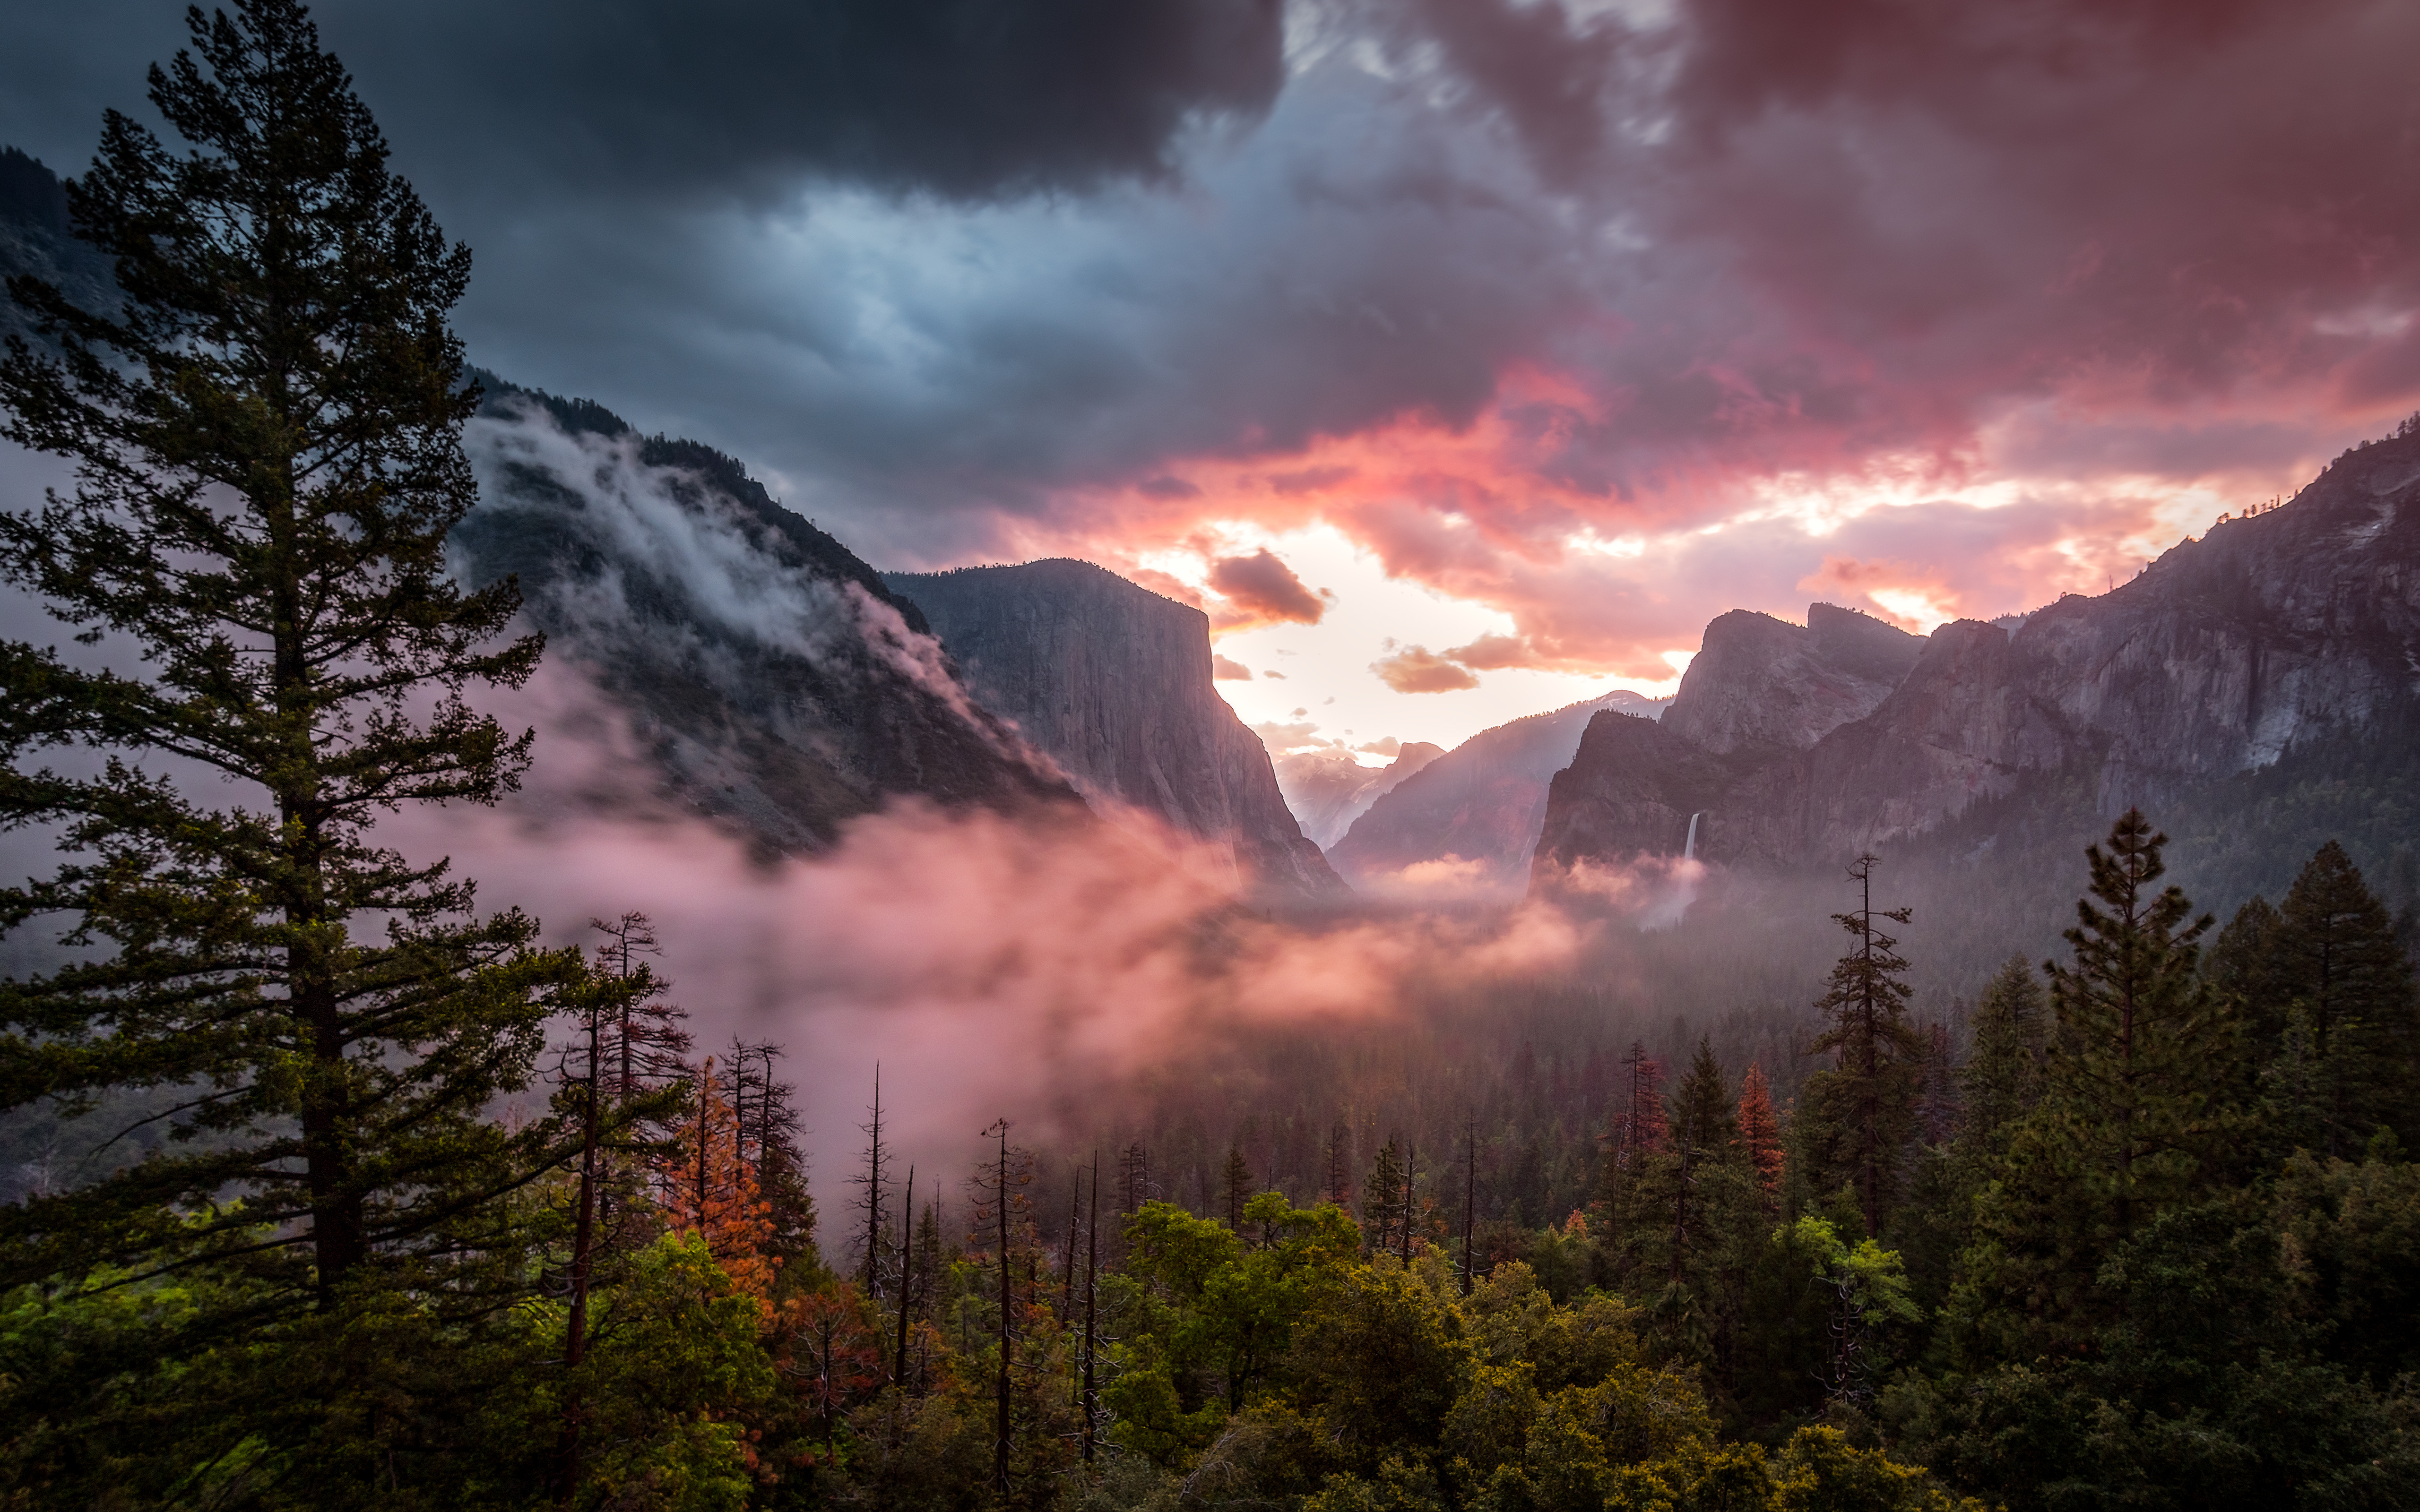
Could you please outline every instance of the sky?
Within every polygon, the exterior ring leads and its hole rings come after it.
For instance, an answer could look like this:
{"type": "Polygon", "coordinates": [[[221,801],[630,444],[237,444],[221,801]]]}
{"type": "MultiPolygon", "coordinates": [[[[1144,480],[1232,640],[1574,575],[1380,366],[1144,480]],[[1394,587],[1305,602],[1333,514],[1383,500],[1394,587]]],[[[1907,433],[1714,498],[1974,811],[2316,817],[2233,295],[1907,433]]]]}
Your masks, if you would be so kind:
{"type": "MultiPolygon", "coordinates": [[[[715,0],[336,3],[315,11],[413,182],[478,270],[458,322],[478,363],[740,455],[786,501],[886,568],[1084,556],[1210,611],[1228,699],[1280,747],[1458,741],[1481,728],[1619,687],[1668,692],[1714,614],[1743,606],[1794,618],[1821,598],[1922,629],[2104,590],[2217,517],[2291,492],[2331,456],[2420,409],[2419,6],[2365,0],[1955,5],[1912,0],[715,0]]],[[[141,113],[143,68],[181,44],[180,6],[155,0],[0,7],[0,138],[71,173],[88,161],[105,106],[141,113]]]]}

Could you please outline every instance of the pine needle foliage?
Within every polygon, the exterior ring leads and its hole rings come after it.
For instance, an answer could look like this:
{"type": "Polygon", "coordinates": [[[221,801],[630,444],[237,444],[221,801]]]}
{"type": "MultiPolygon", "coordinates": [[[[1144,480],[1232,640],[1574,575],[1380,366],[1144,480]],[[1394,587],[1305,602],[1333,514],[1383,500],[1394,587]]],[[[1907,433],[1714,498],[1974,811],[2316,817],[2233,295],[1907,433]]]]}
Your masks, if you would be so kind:
{"type": "Polygon", "coordinates": [[[2316,1100],[2323,1154],[2342,1157],[2357,1151],[2380,1125],[2412,1124],[2399,1106],[2416,1054],[2415,996],[2412,971],[2396,937],[2393,921],[2338,842],[2332,840],[2320,847],[2296,878],[2266,939],[2271,963],[2271,1006],[2299,1007],[2309,1026],[2310,1053],[2319,1079],[2316,1100]]]}
{"type": "Polygon", "coordinates": [[[1871,877],[1879,860],[1869,854],[1859,857],[1848,873],[1861,889],[1859,909],[1832,917],[1856,942],[1837,963],[1817,1009],[1828,1025],[1808,1048],[1810,1054],[1831,1054],[1834,1063],[1809,1079],[1806,1098],[1817,1180],[1823,1191],[1843,1183],[1853,1188],[1869,1237],[1881,1235],[1900,1186],[1902,1160],[1916,1129],[1915,1103],[1929,1046],[1926,1037],[1906,1018],[1911,991],[1903,979],[1910,964],[1898,953],[1898,939],[1877,928],[1876,919],[1904,924],[1913,917],[1910,909],[1876,910],[1871,907],[1871,877]]]}
{"type": "Polygon", "coordinates": [[[2192,922],[2192,904],[2177,886],[2152,890],[2165,870],[2161,852],[2166,841],[2138,810],[2130,810],[2115,824],[2105,845],[2086,847],[2090,894],[2078,902],[2078,925],[2066,932],[2073,964],[2046,963],[2055,1024],[2043,1077],[2043,1107],[2065,1120],[2114,1232],[2123,1235],[2149,1202],[2167,1196],[2193,1173],[2211,1136],[2211,1068],[2222,1062],[2226,1030],[2218,1003],[2198,971],[2198,941],[2214,921],[2208,915],[2192,922]]]}
{"type": "Polygon", "coordinates": [[[559,1157],[547,1122],[509,1133],[482,1116],[498,1095],[527,1085],[542,1045],[540,989],[577,975],[573,955],[533,951],[535,922],[516,911],[477,917],[470,884],[373,841],[376,816],[407,804],[491,801],[514,786],[530,746],[464,701],[467,688],[520,686],[538,662],[539,639],[501,640],[518,603],[510,581],[466,592],[444,572],[444,538],[476,500],[458,432],[476,404],[448,317],[471,266],[400,177],[367,110],[293,0],[243,0],[233,15],[190,13],[193,49],[150,74],[150,100],[191,149],[178,154],[130,117],[109,113],[98,161],[67,193],[77,233],[116,259],[121,308],[85,311],[37,279],[9,283],[59,348],[52,355],[12,341],[0,373],[8,440],[75,463],[74,490],[0,519],[0,575],[34,594],[120,670],[90,671],[32,643],[1,646],[0,824],[54,828],[68,860],[51,878],[0,891],[0,927],[62,918],[77,963],[0,989],[0,1104],[88,1111],[122,1089],[169,1089],[178,1100],[171,1149],[98,1184],[8,1211],[0,1276],[23,1279],[99,1264],[248,1257],[280,1286],[330,1302],[351,1275],[378,1260],[459,1253],[487,1200],[559,1157]],[[87,775],[28,764],[63,747],[88,749],[87,775]]]}

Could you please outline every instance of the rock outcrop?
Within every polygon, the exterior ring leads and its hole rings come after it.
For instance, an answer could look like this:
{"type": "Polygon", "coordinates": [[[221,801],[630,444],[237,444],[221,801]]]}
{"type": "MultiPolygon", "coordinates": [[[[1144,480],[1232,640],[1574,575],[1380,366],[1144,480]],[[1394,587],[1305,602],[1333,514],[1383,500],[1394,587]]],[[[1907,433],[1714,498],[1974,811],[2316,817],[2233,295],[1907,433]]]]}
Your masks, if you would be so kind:
{"type": "Polygon", "coordinates": [[[1666,702],[1618,689],[1605,696],[1481,732],[1377,799],[1329,852],[1329,858],[1355,887],[1373,891],[1424,892],[1432,887],[1518,891],[1528,875],[1531,853],[1545,811],[1548,784],[1570,763],[1592,715],[1620,710],[1650,720],[1665,712],[1666,702]]]}
{"type": "Polygon", "coordinates": [[[534,393],[481,373],[489,398],[465,439],[481,482],[482,501],[453,535],[466,577],[476,583],[516,574],[528,617],[549,636],[549,659],[570,663],[627,716],[668,797],[733,826],[767,854],[812,852],[831,844],[845,822],[903,795],[1008,810],[1077,803],[1076,794],[959,687],[921,616],[838,541],[773,501],[736,461],[694,442],[642,437],[601,406],[534,393]]]}
{"type": "Polygon", "coordinates": [[[1016,565],[884,576],[890,590],[921,609],[983,708],[1013,725],[1090,799],[1145,810],[1185,834],[1231,848],[1242,881],[1266,901],[1334,903],[1350,893],[1290,811],[1280,791],[1268,751],[1214,688],[1207,617],[1200,609],[1159,595],[1089,563],[1051,560],[1016,565]]]}
{"type": "Polygon", "coordinates": [[[1709,752],[1764,754],[1809,748],[1833,730],[1871,715],[1917,660],[1924,640],[1861,612],[1820,603],[1810,607],[1805,627],[1750,610],[1731,610],[1710,624],[1663,723],[1673,733],[1709,752]]]}
{"type": "Polygon", "coordinates": [[[7,293],[6,278],[31,277],[56,286],[78,307],[96,312],[115,309],[119,299],[113,259],[73,235],[64,188],[48,167],[15,147],[0,147],[0,341],[14,334],[39,347],[50,345],[40,333],[31,314],[7,293]]]}
{"type": "Polygon", "coordinates": [[[2071,595],[2015,625],[1960,622],[1939,628],[1893,677],[1900,645],[1854,625],[1861,664],[1813,651],[1822,635],[1736,613],[1716,621],[1655,744],[1624,728],[1591,729],[1570,769],[1556,778],[1536,854],[1539,875],[1575,860],[1676,852],[1669,814],[1701,808],[1698,855],[1710,860],[1773,867],[1818,864],[1928,834],[1982,804],[2080,783],[2104,817],[2136,805],[2154,810],[2299,751],[2377,739],[2420,705],[2420,434],[2407,434],[2350,451],[2288,502],[2175,547],[2126,585],[2101,596],[2071,595]],[[1835,710],[1865,708],[1806,737],[1835,710]]]}

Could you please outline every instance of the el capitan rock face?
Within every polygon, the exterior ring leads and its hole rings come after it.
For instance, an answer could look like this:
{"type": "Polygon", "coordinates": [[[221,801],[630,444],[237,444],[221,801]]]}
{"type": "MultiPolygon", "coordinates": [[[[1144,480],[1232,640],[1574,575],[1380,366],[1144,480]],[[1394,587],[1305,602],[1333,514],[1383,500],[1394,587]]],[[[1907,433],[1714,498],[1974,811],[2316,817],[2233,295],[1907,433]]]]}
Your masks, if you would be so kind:
{"type": "Polygon", "coordinates": [[[1517,891],[1528,876],[1531,851],[1545,811],[1547,788],[1556,772],[1570,764],[1591,716],[1605,710],[1637,710],[1645,723],[1665,712],[1665,702],[1618,689],[1610,694],[1482,732],[1434,761],[1375,801],[1328,854],[1347,879],[1363,889],[1423,891],[1432,873],[1437,884],[1517,891]]]}
{"type": "MultiPolygon", "coordinates": [[[[2300,751],[2374,740],[2420,704],[2420,435],[2406,435],[2350,451],[2283,507],[2215,526],[2205,538],[2178,545],[2128,584],[2097,598],[2072,594],[2008,628],[1969,621],[1941,626],[1869,709],[1795,747],[1787,734],[1810,728],[1803,713],[1829,702],[1841,685],[1792,657],[1793,641],[1761,625],[1730,625],[1724,659],[1698,658],[1655,745],[1628,731],[1591,729],[1569,770],[1557,777],[1538,848],[1535,876],[1579,860],[1676,853],[1668,813],[1702,804],[1698,854],[1708,860],[1763,866],[1816,865],[1929,833],[1984,801],[2019,798],[2053,780],[2083,785],[2104,816],[2135,805],[2153,810],[2300,751]]],[[[1848,670],[1865,687],[1889,664],[1848,670]]]]}
{"type": "Polygon", "coordinates": [[[1264,899],[1315,903],[1342,902],[1351,894],[1287,809],[1266,748],[1214,689],[1207,618],[1200,609],[1164,597],[1088,563],[1051,559],[1017,565],[883,577],[892,591],[923,610],[983,708],[1013,724],[1087,795],[1155,813],[1183,834],[1232,847],[1241,875],[1264,899]]]}

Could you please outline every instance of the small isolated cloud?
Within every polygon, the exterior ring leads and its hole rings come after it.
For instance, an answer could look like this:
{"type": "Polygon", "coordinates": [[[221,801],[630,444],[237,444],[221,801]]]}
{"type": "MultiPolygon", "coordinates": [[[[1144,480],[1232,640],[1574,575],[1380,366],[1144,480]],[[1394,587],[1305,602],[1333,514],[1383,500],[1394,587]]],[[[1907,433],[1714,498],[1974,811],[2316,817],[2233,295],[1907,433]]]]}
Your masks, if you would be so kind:
{"type": "Polygon", "coordinates": [[[1225,656],[1214,653],[1212,664],[1214,680],[1250,680],[1254,674],[1249,667],[1225,656]]]}
{"type": "Polygon", "coordinates": [[[1393,690],[1403,693],[1446,692],[1477,687],[1480,680],[1468,670],[1419,645],[1407,646],[1372,664],[1372,670],[1393,690]]]}
{"type": "Polygon", "coordinates": [[[1487,635],[1463,646],[1448,650],[1443,656],[1469,668],[1479,670],[1505,670],[1537,666],[1540,659],[1526,638],[1515,635],[1487,635]]]}
{"type": "Polygon", "coordinates": [[[1261,675],[1266,679],[1286,680],[1287,674],[1278,671],[1271,669],[1264,671],[1261,675]]]}
{"type": "Polygon", "coordinates": [[[1327,606],[1321,596],[1312,593],[1281,560],[1264,548],[1249,556],[1222,558],[1212,563],[1208,584],[1251,624],[1290,623],[1319,624],[1327,606]]]}
{"type": "MultiPolygon", "coordinates": [[[[1270,722],[1257,724],[1251,727],[1273,755],[1283,755],[1290,752],[1322,748],[1331,743],[1317,736],[1318,726],[1312,722],[1270,722]]],[[[1295,715],[1301,716],[1305,711],[1296,710],[1295,715]]]]}
{"type": "Polygon", "coordinates": [[[1400,754],[1402,744],[1399,738],[1390,735],[1354,747],[1356,750],[1392,758],[1400,754]]]}

